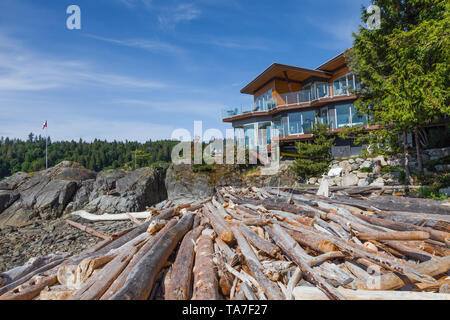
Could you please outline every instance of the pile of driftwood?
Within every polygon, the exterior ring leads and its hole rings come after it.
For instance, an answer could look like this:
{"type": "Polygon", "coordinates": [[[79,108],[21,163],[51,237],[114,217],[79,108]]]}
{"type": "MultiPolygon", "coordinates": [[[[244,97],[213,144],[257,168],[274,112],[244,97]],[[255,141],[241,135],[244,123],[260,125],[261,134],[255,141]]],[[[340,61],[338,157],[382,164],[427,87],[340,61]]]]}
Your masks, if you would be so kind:
{"type": "Polygon", "coordinates": [[[158,209],[151,208],[145,213],[97,216],[82,212],[76,213],[87,219],[131,219],[136,226],[115,235],[105,235],[92,228],[68,221],[71,225],[104,239],[98,245],[76,256],[56,255],[30,260],[26,265],[0,274],[0,300],[142,300],[155,299],[178,300],[251,300],[386,299],[450,299],[450,208],[435,202],[394,197],[365,198],[356,194],[336,195],[326,198],[291,190],[266,188],[239,189],[227,187],[218,191],[215,197],[200,204],[189,204],[158,209]]]}

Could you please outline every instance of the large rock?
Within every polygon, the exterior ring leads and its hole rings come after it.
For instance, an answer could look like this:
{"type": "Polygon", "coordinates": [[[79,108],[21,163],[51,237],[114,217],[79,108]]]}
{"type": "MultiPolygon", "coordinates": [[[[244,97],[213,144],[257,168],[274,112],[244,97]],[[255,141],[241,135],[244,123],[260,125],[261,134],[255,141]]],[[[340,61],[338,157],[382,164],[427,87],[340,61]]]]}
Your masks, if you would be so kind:
{"type": "Polygon", "coordinates": [[[22,184],[29,179],[29,174],[22,172],[18,172],[9,177],[6,178],[1,181],[0,182],[0,190],[14,190],[16,189],[22,184]]]}
{"type": "Polygon", "coordinates": [[[138,210],[145,210],[145,206],[150,206],[159,203],[167,198],[167,191],[165,187],[166,169],[160,168],[153,169],[151,168],[141,168],[128,174],[116,182],[116,192],[123,197],[132,196],[136,198],[138,210]]]}
{"type": "Polygon", "coordinates": [[[187,165],[171,165],[168,170],[165,183],[169,200],[176,202],[197,201],[201,201],[211,197],[214,193],[214,184],[207,175],[200,173],[194,173],[191,166],[187,165]]]}
{"type": "Polygon", "coordinates": [[[134,196],[124,197],[115,196],[109,195],[103,195],[93,200],[87,204],[83,209],[91,213],[100,214],[108,213],[111,214],[141,211],[134,196]]]}
{"type": "Polygon", "coordinates": [[[21,173],[16,174],[2,181],[3,187],[7,186],[19,194],[20,198],[16,199],[14,203],[0,213],[0,226],[5,225],[20,225],[29,221],[39,216],[46,219],[54,219],[60,217],[63,213],[67,205],[73,198],[80,184],[87,179],[91,179],[96,177],[96,173],[86,169],[77,163],[64,161],[56,166],[30,175],[21,173]]]}
{"type": "Polygon", "coordinates": [[[97,177],[93,185],[91,190],[89,199],[92,200],[103,195],[106,195],[116,189],[116,181],[126,176],[126,172],[122,170],[118,169],[112,169],[110,170],[106,170],[98,173],[97,177]]]}
{"type": "Polygon", "coordinates": [[[155,169],[149,168],[142,168],[128,173],[118,170],[116,170],[100,173],[93,186],[94,190],[93,193],[97,197],[90,196],[90,200],[84,209],[89,212],[99,214],[107,213],[111,214],[129,212],[144,211],[148,207],[161,202],[167,198],[167,192],[165,186],[166,169],[160,168],[155,169]]]}
{"type": "Polygon", "coordinates": [[[12,190],[0,190],[0,212],[1,212],[10,206],[20,197],[19,193],[16,192],[12,190]]]}
{"type": "Polygon", "coordinates": [[[77,183],[72,181],[62,180],[52,180],[44,186],[41,191],[35,194],[35,199],[34,208],[39,214],[41,218],[48,219],[53,219],[57,218],[62,215],[65,208],[70,201],[73,197],[77,189],[77,183]]]}
{"type": "Polygon", "coordinates": [[[342,177],[342,181],[341,186],[346,187],[352,186],[356,186],[357,185],[359,180],[356,174],[347,174],[342,177]]]}

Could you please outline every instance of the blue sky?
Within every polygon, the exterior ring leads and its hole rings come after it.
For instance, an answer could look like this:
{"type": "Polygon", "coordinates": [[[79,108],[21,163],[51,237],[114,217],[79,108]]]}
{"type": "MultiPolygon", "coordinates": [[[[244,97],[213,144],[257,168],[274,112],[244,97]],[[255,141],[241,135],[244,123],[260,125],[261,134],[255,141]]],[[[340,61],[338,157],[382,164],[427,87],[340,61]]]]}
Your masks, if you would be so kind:
{"type": "Polygon", "coordinates": [[[53,140],[94,139],[143,141],[170,138],[173,129],[184,128],[193,133],[194,120],[203,120],[203,129],[214,128],[224,130],[231,126],[221,122],[221,108],[252,104],[252,97],[240,94],[240,89],[271,64],[277,62],[310,68],[314,68],[352,45],[351,33],[360,25],[360,7],[368,4],[368,0],[313,0],[279,1],[200,0],[186,1],[164,0],[0,0],[0,136],[24,138],[31,132],[41,134],[41,124],[48,119],[49,133],[53,140]],[[66,29],[67,6],[77,4],[81,9],[82,30],[66,29]]]}

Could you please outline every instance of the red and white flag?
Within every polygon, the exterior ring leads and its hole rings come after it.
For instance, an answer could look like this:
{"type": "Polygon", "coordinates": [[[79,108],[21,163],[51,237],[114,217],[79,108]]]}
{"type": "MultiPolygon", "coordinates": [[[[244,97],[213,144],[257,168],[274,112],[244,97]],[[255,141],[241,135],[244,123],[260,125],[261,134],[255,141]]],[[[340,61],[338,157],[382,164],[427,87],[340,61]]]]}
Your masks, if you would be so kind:
{"type": "Polygon", "coordinates": [[[42,130],[46,130],[44,129],[47,128],[48,124],[47,125],[47,120],[46,120],[42,127],[42,130]]]}

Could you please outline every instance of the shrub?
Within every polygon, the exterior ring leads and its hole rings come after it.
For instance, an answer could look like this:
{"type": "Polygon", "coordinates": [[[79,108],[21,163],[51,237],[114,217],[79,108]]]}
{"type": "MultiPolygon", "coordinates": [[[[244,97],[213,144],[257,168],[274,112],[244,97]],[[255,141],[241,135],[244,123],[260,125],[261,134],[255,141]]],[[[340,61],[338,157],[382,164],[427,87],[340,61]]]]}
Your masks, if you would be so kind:
{"type": "Polygon", "coordinates": [[[303,142],[297,142],[296,147],[300,158],[295,160],[292,166],[293,171],[297,173],[300,178],[305,179],[321,175],[327,171],[332,159],[330,150],[334,142],[334,138],[330,131],[328,125],[320,124],[315,124],[312,129],[313,137],[313,141],[303,142]]]}

